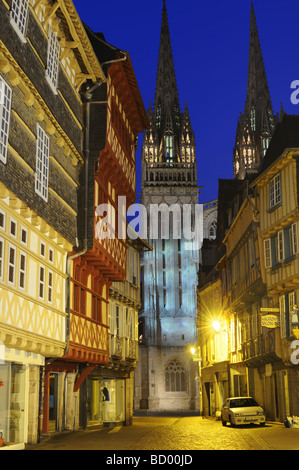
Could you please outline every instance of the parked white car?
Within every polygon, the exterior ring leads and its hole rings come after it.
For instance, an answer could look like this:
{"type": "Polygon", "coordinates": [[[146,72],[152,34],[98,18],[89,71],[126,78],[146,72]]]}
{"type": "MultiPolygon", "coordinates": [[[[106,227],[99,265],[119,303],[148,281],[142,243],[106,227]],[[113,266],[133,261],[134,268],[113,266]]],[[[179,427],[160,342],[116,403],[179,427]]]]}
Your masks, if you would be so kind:
{"type": "Polygon", "coordinates": [[[221,409],[221,417],[222,425],[225,426],[229,422],[232,426],[237,425],[252,424],[256,424],[265,425],[266,420],[264,411],[262,407],[251,397],[232,397],[226,399],[221,409]]]}

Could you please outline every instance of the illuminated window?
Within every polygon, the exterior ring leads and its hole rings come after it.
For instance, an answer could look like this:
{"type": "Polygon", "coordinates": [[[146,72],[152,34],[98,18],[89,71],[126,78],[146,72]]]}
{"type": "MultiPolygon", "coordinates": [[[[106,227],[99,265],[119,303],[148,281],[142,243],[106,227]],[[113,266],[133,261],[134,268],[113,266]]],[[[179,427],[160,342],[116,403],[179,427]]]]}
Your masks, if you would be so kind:
{"type": "Polygon", "coordinates": [[[22,41],[22,42],[26,42],[25,37],[26,28],[27,22],[28,8],[29,0],[13,0],[12,4],[11,15],[12,24],[15,30],[22,41]]]}
{"type": "Polygon", "coordinates": [[[178,360],[174,359],[167,364],[165,371],[165,385],[166,391],[173,392],[179,392],[186,391],[186,375],[185,370],[182,364],[178,360]]]}
{"type": "Polygon", "coordinates": [[[12,93],[11,89],[1,77],[0,80],[0,160],[5,164],[7,160],[7,152],[8,142],[9,128],[11,107],[12,93]]]}
{"type": "Polygon", "coordinates": [[[216,221],[213,221],[210,226],[209,233],[209,239],[211,240],[215,240],[216,238],[216,232],[217,226],[216,221]]]}
{"type": "Polygon", "coordinates": [[[173,136],[167,136],[165,137],[166,153],[166,158],[167,162],[173,162],[173,136]]]}

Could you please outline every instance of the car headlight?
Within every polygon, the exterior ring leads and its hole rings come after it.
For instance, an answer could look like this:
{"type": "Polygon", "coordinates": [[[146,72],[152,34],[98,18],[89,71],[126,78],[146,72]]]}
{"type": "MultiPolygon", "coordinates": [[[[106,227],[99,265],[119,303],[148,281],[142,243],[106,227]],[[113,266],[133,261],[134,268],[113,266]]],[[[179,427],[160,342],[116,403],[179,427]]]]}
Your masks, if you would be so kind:
{"type": "Polygon", "coordinates": [[[264,414],[264,412],[262,411],[258,411],[257,414],[259,416],[263,416],[264,414]]]}

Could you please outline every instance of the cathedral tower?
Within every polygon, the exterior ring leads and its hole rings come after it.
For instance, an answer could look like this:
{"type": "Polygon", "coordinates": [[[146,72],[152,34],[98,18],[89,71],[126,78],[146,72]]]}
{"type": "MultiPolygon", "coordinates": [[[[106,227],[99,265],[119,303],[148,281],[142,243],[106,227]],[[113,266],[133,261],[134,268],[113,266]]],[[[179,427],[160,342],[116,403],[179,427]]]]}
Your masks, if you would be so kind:
{"type": "Polygon", "coordinates": [[[240,116],[238,120],[233,161],[234,173],[234,177],[240,179],[244,179],[247,174],[251,174],[257,172],[262,161],[274,132],[277,118],[273,115],[273,111],[260,43],[253,4],[251,2],[250,35],[249,58],[248,73],[247,94],[244,111],[240,116]]]}
{"type": "Polygon", "coordinates": [[[198,203],[198,192],[194,134],[192,128],[187,103],[181,112],[171,44],[166,4],[164,0],[163,5],[159,55],[154,106],[150,105],[148,111],[150,127],[144,134],[142,153],[142,203],[147,209],[147,213],[150,218],[148,227],[158,228],[158,237],[148,236],[153,250],[144,254],[142,266],[143,304],[140,320],[142,324],[142,344],[139,350],[139,361],[135,384],[135,409],[148,409],[148,411],[188,411],[198,409],[199,396],[198,391],[198,363],[193,362],[189,347],[197,344],[196,321],[197,314],[196,303],[197,276],[199,261],[199,247],[195,240],[187,239],[185,234],[186,222],[183,218],[183,204],[190,208],[191,230],[195,229],[195,207],[198,203]],[[153,221],[153,214],[158,217],[153,221]],[[154,213],[153,208],[160,209],[154,213]]]}

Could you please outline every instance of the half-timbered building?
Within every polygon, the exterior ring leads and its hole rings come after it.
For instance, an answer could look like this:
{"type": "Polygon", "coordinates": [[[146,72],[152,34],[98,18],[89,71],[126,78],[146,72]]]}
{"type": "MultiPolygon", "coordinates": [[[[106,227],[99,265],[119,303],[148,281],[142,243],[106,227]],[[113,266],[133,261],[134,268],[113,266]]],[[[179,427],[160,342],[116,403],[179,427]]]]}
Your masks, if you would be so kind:
{"type": "MultiPolygon", "coordinates": [[[[84,125],[82,99],[79,92],[82,85],[87,79],[92,83],[105,81],[105,77],[82,24],[71,1],[25,0],[2,0],[0,4],[1,41],[0,46],[0,122],[1,126],[0,151],[0,332],[1,347],[0,368],[0,428],[6,445],[12,448],[36,441],[41,430],[43,375],[45,364],[49,360],[53,363],[65,354],[67,344],[68,310],[66,299],[68,288],[67,255],[77,244],[78,189],[85,158],[81,143],[84,125]]],[[[52,401],[47,401],[46,412],[53,412],[52,401]]],[[[57,374],[49,377],[49,387],[57,380],[57,374]]],[[[46,384],[46,399],[50,389],[46,384]]]]}
{"type": "Polygon", "coordinates": [[[136,192],[136,170],[135,155],[138,134],[147,127],[147,118],[129,54],[107,43],[101,33],[95,33],[85,26],[89,39],[105,73],[106,81],[85,88],[84,92],[86,113],[85,130],[85,170],[79,198],[80,217],[78,227],[79,243],[78,250],[74,250],[69,257],[70,267],[70,317],[68,343],[68,348],[62,363],[53,366],[63,368],[66,364],[78,366],[77,373],[74,377],[74,393],[70,393],[71,400],[74,405],[70,409],[67,419],[76,423],[73,428],[108,422],[102,413],[94,411],[102,394],[98,395],[106,378],[112,380],[109,353],[109,291],[113,282],[126,280],[127,266],[127,225],[126,216],[128,208],[135,202],[136,192]]]}

